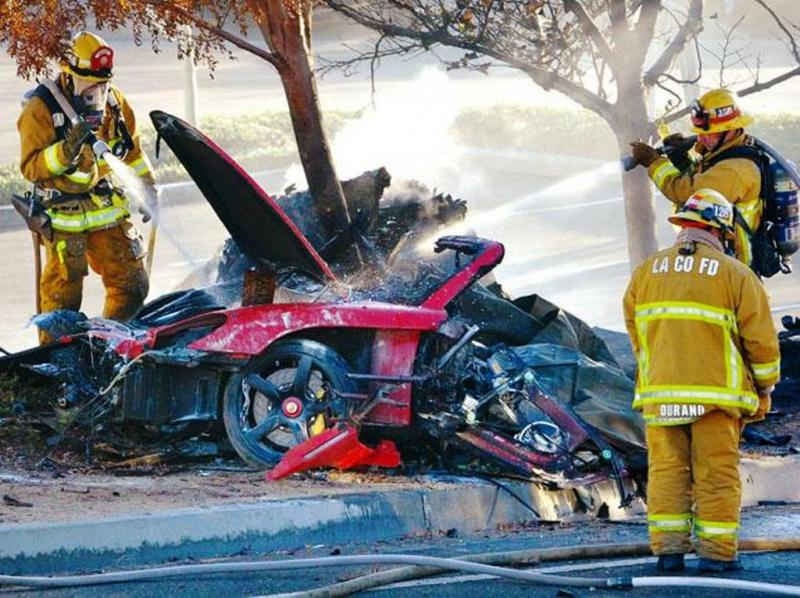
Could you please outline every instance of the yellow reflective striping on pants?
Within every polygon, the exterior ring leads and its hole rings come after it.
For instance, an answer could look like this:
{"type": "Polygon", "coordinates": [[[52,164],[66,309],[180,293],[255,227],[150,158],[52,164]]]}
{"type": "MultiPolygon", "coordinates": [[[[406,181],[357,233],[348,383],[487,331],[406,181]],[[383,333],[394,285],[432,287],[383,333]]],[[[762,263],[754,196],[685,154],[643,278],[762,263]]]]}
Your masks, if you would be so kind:
{"type": "Polygon", "coordinates": [[[648,530],[651,532],[673,532],[688,533],[691,529],[691,513],[683,513],[681,514],[656,514],[648,515],[648,530]]]}
{"type": "Polygon", "coordinates": [[[56,243],[56,251],[60,263],[64,264],[66,260],[66,254],[67,244],[66,240],[62,239],[56,243]]]}
{"type": "Polygon", "coordinates": [[[737,537],[739,525],[738,522],[724,522],[701,520],[696,520],[694,525],[695,529],[695,533],[698,538],[705,538],[709,539],[724,538],[729,539],[737,537]]]}

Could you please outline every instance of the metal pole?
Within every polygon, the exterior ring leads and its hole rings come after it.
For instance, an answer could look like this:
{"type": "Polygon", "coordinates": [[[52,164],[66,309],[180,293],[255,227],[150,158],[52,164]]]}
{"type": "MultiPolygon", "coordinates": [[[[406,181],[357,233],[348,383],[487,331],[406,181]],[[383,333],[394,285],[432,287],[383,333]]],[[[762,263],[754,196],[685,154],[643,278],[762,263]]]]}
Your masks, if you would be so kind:
{"type": "Polygon", "coordinates": [[[41,238],[38,232],[32,232],[32,237],[34,253],[34,264],[35,286],[35,293],[36,313],[37,315],[41,313],[41,292],[40,288],[42,275],[42,262],[40,246],[41,244],[41,238]]]}
{"type": "MultiPolygon", "coordinates": [[[[183,58],[184,66],[184,116],[187,121],[194,126],[198,125],[197,111],[197,86],[196,67],[194,61],[194,52],[190,49],[183,58]]],[[[192,34],[192,26],[186,25],[186,34],[187,38],[191,38],[192,34]]]]}

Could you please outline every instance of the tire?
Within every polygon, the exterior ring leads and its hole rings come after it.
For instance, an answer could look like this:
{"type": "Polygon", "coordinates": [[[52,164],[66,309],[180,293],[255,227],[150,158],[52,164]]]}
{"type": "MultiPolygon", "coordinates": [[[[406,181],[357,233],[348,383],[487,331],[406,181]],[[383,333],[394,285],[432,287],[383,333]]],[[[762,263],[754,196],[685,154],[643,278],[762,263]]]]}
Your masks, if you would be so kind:
{"type": "Polygon", "coordinates": [[[223,399],[223,418],[226,431],[233,447],[243,460],[257,468],[267,468],[278,462],[287,451],[320,430],[320,422],[316,420],[322,415],[326,428],[331,418],[347,417],[350,403],[336,393],[356,393],[356,384],[346,375],[351,371],[348,363],[333,349],[316,341],[304,340],[287,340],[278,342],[229,379],[223,399]]]}

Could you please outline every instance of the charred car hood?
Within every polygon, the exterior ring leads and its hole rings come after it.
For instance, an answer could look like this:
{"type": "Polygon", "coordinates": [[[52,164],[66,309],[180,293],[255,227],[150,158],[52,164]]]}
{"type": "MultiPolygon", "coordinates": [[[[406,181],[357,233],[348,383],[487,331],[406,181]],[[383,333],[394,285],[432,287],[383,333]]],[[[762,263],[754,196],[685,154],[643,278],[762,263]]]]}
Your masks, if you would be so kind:
{"type": "Polygon", "coordinates": [[[165,141],[204,195],[241,250],[252,259],[262,263],[273,269],[292,268],[301,270],[319,279],[334,279],[330,269],[295,225],[277,204],[230,156],[203,133],[179,118],[161,111],[152,111],[150,116],[158,135],[165,141]]]}

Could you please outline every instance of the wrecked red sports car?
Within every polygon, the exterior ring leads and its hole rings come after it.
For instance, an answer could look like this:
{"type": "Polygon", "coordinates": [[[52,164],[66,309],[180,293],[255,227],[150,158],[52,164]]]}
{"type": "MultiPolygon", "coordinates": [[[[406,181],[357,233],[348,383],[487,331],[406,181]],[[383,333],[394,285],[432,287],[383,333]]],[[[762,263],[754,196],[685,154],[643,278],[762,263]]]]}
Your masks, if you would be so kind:
{"type": "MultiPolygon", "coordinates": [[[[628,472],[620,450],[642,452],[636,442],[601,434],[542,384],[536,365],[502,341],[508,338],[491,334],[492,309],[456,309],[456,303],[504,258],[501,243],[470,236],[405,237],[368,276],[351,276],[345,284],[282,209],[221,148],[192,126],[162,111],[150,114],[159,136],[185,166],[251,265],[235,285],[177,292],[155,299],[127,324],[75,316],[42,322],[60,337],[59,343],[0,358],[0,372],[12,372],[56,384],[54,400],[64,409],[74,409],[77,423],[95,427],[114,426],[129,431],[140,425],[165,437],[194,434],[221,420],[232,446],[246,462],[270,469],[271,480],[312,467],[399,466],[404,459],[426,459],[444,467],[467,456],[479,458],[501,470],[564,486],[614,478],[629,497],[628,472]],[[275,303],[275,288],[287,288],[303,301],[275,303]]],[[[564,367],[558,360],[541,367],[564,367]]]]}

